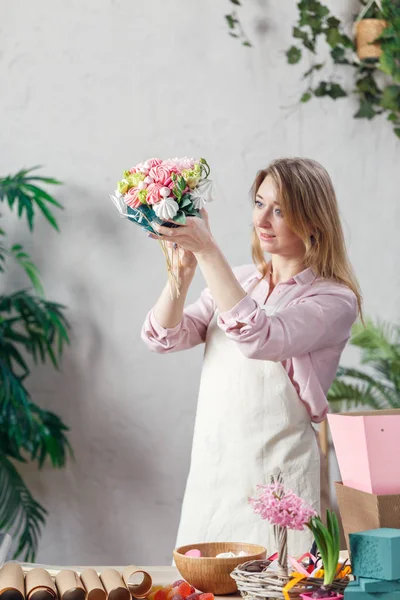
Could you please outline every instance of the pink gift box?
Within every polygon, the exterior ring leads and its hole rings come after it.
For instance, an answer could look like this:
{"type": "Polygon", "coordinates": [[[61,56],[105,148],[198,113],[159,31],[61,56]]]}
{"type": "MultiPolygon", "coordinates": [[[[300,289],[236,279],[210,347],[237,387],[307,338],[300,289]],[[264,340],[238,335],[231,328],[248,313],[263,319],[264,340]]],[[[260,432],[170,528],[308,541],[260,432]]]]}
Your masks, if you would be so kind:
{"type": "Polygon", "coordinates": [[[373,494],[400,494],[400,408],[390,410],[368,411],[349,413],[329,414],[328,419],[343,484],[349,487],[373,494]]]}

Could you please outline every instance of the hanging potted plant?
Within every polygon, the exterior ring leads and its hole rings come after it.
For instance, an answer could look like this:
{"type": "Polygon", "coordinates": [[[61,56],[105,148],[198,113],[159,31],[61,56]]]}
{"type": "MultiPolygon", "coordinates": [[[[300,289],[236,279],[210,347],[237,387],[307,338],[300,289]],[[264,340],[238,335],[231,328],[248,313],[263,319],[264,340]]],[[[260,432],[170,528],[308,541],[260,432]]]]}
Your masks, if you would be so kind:
{"type": "Polygon", "coordinates": [[[381,43],[377,40],[381,35],[387,26],[387,22],[383,17],[381,0],[367,0],[364,5],[356,21],[355,30],[357,54],[360,60],[379,59],[382,53],[381,43]]]}
{"type": "Polygon", "coordinates": [[[392,125],[395,135],[400,138],[400,58],[400,0],[369,0],[364,0],[363,8],[369,10],[359,13],[356,40],[348,36],[344,24],[331,12],[329,8],[317,0],[298,0],[298,19],[292,31],[295,42],[285,53],[289,64],[298,64],[306,54],[310,56],[311,62],[303,76],[306,85],[300,98],[301,103],[307,103],[313,98],[328,97],[335,101],[353,94],[358,98],[358,108],[353,118],[371,120],[379,116],[385,116],[392,125]],[[343,77],[350,69],[353,74],[353,85],[343,85],[343,77]],[[330,51],[330,58],[320,51],[320,41],[325,41],[330,51]],[[372,35],[366,39],[364,30],[368,26],[372,20],[372,35]],[[361,60],[356,55],[356,45],[361,55],[366,57],[361,60]]]}

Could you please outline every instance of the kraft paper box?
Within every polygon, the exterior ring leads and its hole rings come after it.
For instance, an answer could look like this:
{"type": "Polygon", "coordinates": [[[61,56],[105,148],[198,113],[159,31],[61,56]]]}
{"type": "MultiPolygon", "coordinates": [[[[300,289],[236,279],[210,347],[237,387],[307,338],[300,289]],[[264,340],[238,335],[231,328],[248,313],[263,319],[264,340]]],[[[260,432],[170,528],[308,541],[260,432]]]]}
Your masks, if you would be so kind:
{"type": "Polygon", "coordinates": [[[337,499],[348,551],[350,552],[349,538],[349,534],[352,533],[385,527],[392,528],[400,528],[400,494],[388,495],[379,495],[373,494],[348,487],[339,482],[335,482],[335,487],[337,499]]]}

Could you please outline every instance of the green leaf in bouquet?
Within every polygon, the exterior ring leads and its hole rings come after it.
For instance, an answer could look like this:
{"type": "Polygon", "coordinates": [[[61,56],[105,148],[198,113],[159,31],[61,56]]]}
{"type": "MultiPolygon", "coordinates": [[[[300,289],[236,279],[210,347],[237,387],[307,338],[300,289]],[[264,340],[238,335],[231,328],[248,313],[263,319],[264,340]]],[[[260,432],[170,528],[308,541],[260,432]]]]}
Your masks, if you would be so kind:
{"type": "Polygon", "coordinates": [[[181,210],[179,210],[177,214],[173,219],[175,223],[178,223],[184,225],[186,224],[186,217],[185,213],[181,210]]]}
{"type": "Polygon", "coordinates": [[[202,218],[201,214],[193,205],[193,207],[189,209],[185,209],[185,214],[190,217],[197,217],[202,218]]]}
{"type": "Polygon", "coordinates": [[[205,178],[207,178],[209,176],[210,172],[210,168],[205,158],[200,158],[200,164],[202,175],[203,173],[205,178]]]}
{"type": "Polygon", "coordinates": [[[181,199],[180,206],[181,209],[185,209],[183,208],[190,210],[190,207],[193,206],[193,203],[191,195],[187,193],[188,194],[184,194],[181,199]]]}

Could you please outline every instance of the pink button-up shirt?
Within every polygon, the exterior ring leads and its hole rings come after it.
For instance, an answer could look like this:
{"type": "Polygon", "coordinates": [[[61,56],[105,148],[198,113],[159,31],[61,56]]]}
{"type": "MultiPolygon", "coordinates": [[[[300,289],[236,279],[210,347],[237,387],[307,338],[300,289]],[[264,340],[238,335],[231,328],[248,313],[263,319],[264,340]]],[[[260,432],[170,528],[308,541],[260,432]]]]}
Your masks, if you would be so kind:
{"type": "MultiPolygon", "coordinates": [[[[251,359],[280,361],[286,370],[300,398],[304,402],[312,420],[316,422],[322,421],[328,412],[327,393],[336,373],[341,354],[351,333],[351,327],[357,316],[357,302],[354,293],[344,285],[316,277],[311,269],[307,269],[285,282],[277,284],[269,296],[269,278],[261,279],[261,275],[254,265],[247,265],[234,270],[236,277],[248,295],[231,309],[218,315],[218,325],[238,346],[245,356],[251,359]],[[262,305],[275,305],[283,294],[279,311],[269,317],[262,305]],[[284,299],[289,286],[296,286],[296,291],[289,293],[287,303],[284,299]]],[[[182,320],[176,327],[167,329],[158,323],[152,310],[148,315],[142,329],[142,338],[151,350],[161,353],[171,352],[190,348],[205,342],[207,329],[216,309],[215,303],[207,287],[196,302],[185,308],[182,320]]]]}

